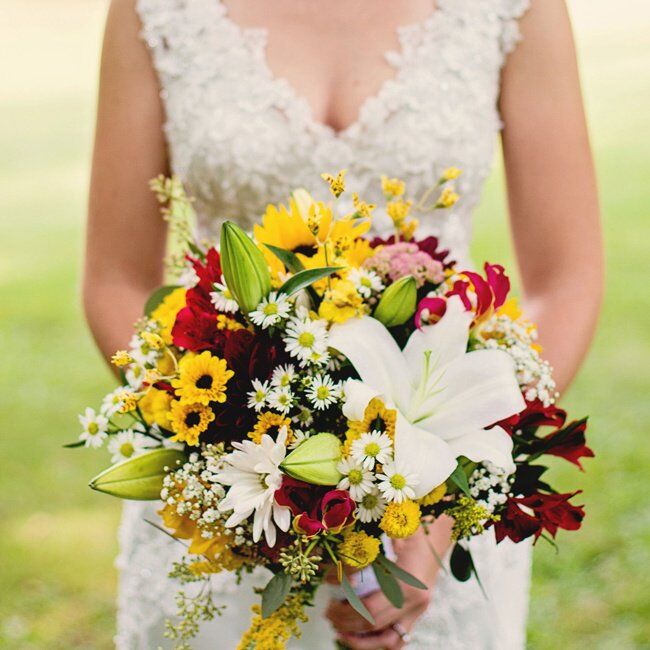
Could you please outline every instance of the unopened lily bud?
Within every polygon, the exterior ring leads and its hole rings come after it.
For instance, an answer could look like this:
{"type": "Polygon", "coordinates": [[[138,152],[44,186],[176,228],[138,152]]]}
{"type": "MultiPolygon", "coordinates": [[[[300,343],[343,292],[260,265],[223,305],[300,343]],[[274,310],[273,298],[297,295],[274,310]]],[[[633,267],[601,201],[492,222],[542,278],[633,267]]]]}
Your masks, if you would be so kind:
{"type": "Polygon", "coordinates": [[[262,253],[244,231],[233,223],[228,221],[223,224],[221,232],[221,265],[226,285],[244,313],[248,313],[256,309],[261,300],[271,292],[271,282],[270,271],[262,253]]]}
{"type": "Polygon", "coordinates": [[[306,439],[293,451],[289,454],[281,465],[281,469],[293,478],[315,485],[336,485],[341,480],[342,476],[337,467],[341,459],[342,447],[340,440],[334,435],[330,433],[319,433],[306,439]]]}
{"type": "Polygon", "coordinates": [[[394,327],[402,324],[412,317],[416,310],[417,292],[417,286],[415,278],[409,275],[402,278],[388,287],[382,296],[373,315],[378,320],[387,327],[394,327]]]}

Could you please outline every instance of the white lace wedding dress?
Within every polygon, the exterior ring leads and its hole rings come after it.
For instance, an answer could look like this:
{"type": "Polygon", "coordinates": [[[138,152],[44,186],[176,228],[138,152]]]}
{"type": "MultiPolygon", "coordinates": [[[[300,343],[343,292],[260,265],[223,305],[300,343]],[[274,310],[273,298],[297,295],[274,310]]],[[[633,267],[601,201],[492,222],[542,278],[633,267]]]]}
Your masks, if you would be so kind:
{"type": "MultiPolygon", "coordinates": [[[[166,130],[174,172],[184,180],[196,201],[201,230],[213,237],[225,217],[249,227],[262,213],[267,202],[281,201],[294,186],[324,189],[318,177],[320,172],[348,168],[349,185],[366,199],[380,201],[378,178],[383,173],[404,178],[412,194],[417,196],[433,184],[444,168],[454,165],[465,171],[457,184],[462,198],[453,211],[421,223],[425,232],[437,235],[457,260],[466,261],[471,234],[471,216],[492,163],[497,133],[502,128],[497,105],[503,61],[519,40],[518,20],[530,0],[438,0],[436,10],[424,21],[398,29],[400,49],[385,54],[396,75],[362,105],[357,121],[340,133],[314,120],[307,102],[284,80],[274,77],[265,60],[266,32],[258,29],[242,29],[230,18],[221,0],[139,0],[138,9],[160,81],[167,114],[166,130]]],[[[472,551],[487,596],[482,594],[475,580],[460,584],[448,573],[440,575],[431,606],[415,628],[409,648],[454,650],[460,648],[509,650],[524,647],[530,567],[529,545],[495,544],[491,532],[472,542],[472,551]]],[[[174,595],[178,586],[164,576],[181,548],[142,520],[155,517],[156,504],[127,503],[120,535],[121,549],[118,565],[121,573],[117,643],[118,650],[153,650],[171,645],[163,638],[164,619],[175,613],[174,595]]],[[[234,650],[249,621],[253,583],[264,584],[265,575],[254,576],[238,586],[229,574],[215,577],[215,592],[228,607],[224,616],[205,626],[194,646],[197,650],[234,650]]],[[[295,649],[332,650],[333,633],[321,614],[327,595],[324,590],[295,649]]]]}

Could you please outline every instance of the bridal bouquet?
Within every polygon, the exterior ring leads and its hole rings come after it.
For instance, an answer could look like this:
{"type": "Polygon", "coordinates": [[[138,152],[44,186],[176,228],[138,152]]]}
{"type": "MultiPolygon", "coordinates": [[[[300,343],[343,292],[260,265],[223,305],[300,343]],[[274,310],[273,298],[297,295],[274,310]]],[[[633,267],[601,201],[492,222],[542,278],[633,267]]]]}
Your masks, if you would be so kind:
{"type": "Polygon", "coordinates": [[[220,249],[190,236],[191,205],[177,180],[160,178],[152,183],[179,240],[173,260],[179,282],[154,292],[128,349],[113,356],[124,384],[105,398],[98,413],[89,408],[80,419],[84,430],[75,446],[100,447],[106,442],[115,464],[90,482],[92,488],[126,499],[162,500],[159,523],[150,522],[186,545],[187,554],[169,570],[182,583],[201,583],[205,588],[179,592],[180,622],[169,622],[167,634],[183,649],[202,621],[221,613],[210,593],[210,575],[224,570],[241,574],[266,566],[270,577],[239,647],[243,650],[281,648],[294,636],[325,574],[335,568],[343,595],[360,614],[372,620],[359,595],[363,580],[376,585],[397,608],[404,602],[400,582],[421,588],[427,587],[392,561],[391,539],[408,538],[443,514],[454,518],[451,569],[460,581],[477,574],[466,541],[492,527],[497,541],[544,537],[552,541],[558,529],[579,529],[584,511],[570,500],[578,493],[557,493],[545,480],[546,467],[536,462],[544,455],[560,456],[579,466],[581,458],[594,455],[585,443],[586,419],[567,423],[565,412],[554,405],[556,393],[549,365],[541,358],[534,325],[526,320],[509,294],[510,284],[502,266],[486,264],[482,273],[459,268],[433,237],[417,238],[417,210],[444,210],[459,198],[450,183],[460,172],[452,167],[417,205],[406,199],[403,181],[381,178],[386,204],[381,209],[354,195],[347,201],[344,172],[324,176],[333,197],[330,202],[315,201],[304,189],[294,192],[286,205],[270,206],[250,237],[230,221],[222,225],[220,249]],[[387,239],[367,237],[373,219],[380,215],[392,221],[395,233],[387,239]]]}

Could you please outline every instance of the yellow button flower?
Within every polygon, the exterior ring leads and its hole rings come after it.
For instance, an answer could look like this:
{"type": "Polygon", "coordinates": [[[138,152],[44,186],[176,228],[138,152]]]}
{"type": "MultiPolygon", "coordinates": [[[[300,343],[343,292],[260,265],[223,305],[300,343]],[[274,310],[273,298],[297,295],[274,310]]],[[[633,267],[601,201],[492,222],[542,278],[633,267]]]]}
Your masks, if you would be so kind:
{"type": "Polygon", "coordinates": [[[360,569],[372,564],[379,554],[380,546],[380,540],[375,537],[369,535],[363,531],[350,531],[344,535],[344,539],[338,546],[338,554],[342,562],[348,566],[360,569]]]}
{"type": "Polygon", "coordinates": [[[380,522],[379,526],[389,537],[398,539],[412,536],[419,529],[421,518],[421,511],[419,505],[413,501],[409,500],[405,500],[400,503],[395,502],[388,504],[380,522]]]}

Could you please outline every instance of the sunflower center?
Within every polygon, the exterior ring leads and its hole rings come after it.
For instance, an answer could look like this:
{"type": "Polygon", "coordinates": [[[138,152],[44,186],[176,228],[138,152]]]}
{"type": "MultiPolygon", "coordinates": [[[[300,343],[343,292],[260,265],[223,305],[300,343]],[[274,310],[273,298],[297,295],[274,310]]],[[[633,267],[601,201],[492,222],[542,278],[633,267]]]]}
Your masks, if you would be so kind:
{"type": "Polygon", "coordinates": [[[203,374],[196,382],[196,387],[203,390],[211,389],[213,383],[213,379],[211,375],[203,374]]]}
{"type": "Polygon", "coordinates": [[[348,478],[351,485],[358,485],[362,483],[363,477],[361,470],[357,469],[351,469],[348,475],[348,478]]]}
{"type": "Polygon", "coordinates": [[[390,483],[393,488],[399,490],[403,489],[406,485],[406,480],[404,476],[400,474],[395,474],[390,478],[390,483]]]}
{"type": "Polygon", "coordinates": [[[192,428],[200,424],[200,414],[194,411],[187,413],[185,419],[185,423],[188,428],[192,428]]]}
{"type": "Polygon", "coordinates": [[[378,443],[372,442],[365,446],[364,451],[366,455],[374,458],[380,453],[381,449],[378,443]]]}
{"type": "Polygon", "coordinates": [[[310,332],[304,332],[299,335],[298,340],[299,346],[306,348],[311,348],[315,341],[315,336],[310,332]]]}
{"type": "Polygon", "coordinates": [[[128,458],[132,456],[135,450],[133,444],[129,442],[124,442],[120,447],[120,453],[123,457],[128,458]]]}
{"type": "Polygon", "coordinates": [[[95,435],[99,432],[99,428],[97,424],[98,423],[92,422],[88,425],[87,430],[90,435],[95,435]]]}

